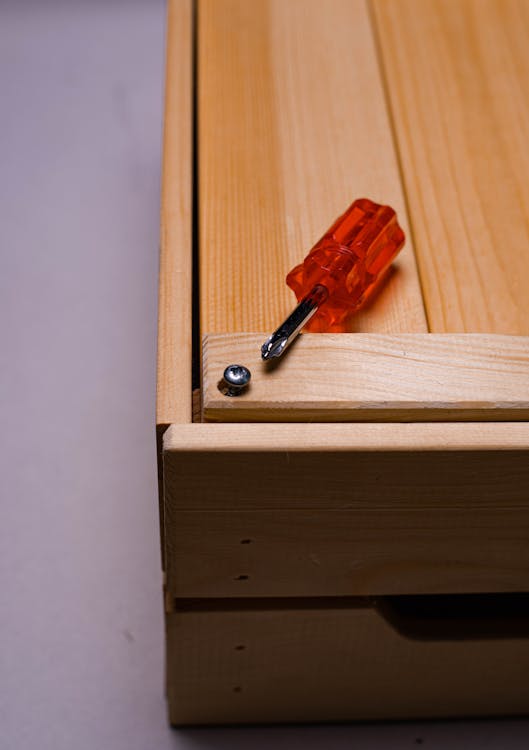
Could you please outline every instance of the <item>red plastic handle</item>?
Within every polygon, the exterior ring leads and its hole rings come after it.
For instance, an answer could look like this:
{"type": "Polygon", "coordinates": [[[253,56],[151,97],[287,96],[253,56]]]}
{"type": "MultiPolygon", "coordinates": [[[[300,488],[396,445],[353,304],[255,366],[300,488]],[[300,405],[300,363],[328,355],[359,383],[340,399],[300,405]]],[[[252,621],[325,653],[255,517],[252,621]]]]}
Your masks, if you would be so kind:
{"type": "Polygon", "coordinates": [[[308,254],[303,262],[290,271],[285,281],[295,293],[299,302],[318,284],[327,288],[328,296],[306,327],[308,331],[332,331],[343,330],[348,316],[362,305],[373,291],[380,278],[403,246],[405,239],[404,233],[398,224],[395,212],[391,207],[377,204],[367,199],[357,199],[335,222],[308,254]]]}

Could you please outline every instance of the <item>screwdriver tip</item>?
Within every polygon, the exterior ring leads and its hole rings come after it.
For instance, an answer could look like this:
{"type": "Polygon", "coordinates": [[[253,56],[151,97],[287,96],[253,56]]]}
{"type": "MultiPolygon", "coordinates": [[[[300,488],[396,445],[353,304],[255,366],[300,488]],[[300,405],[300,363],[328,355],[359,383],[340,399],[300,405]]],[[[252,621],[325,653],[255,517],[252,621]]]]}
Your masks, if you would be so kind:
{"type": "Polygon", "coordinates": [[[281,356],[287,345],[289,339],[285,336],[277,337],[272,334],[266,341],[261,348],[261,355],[263,360],[268,360],[272,358],[281,356]]]}

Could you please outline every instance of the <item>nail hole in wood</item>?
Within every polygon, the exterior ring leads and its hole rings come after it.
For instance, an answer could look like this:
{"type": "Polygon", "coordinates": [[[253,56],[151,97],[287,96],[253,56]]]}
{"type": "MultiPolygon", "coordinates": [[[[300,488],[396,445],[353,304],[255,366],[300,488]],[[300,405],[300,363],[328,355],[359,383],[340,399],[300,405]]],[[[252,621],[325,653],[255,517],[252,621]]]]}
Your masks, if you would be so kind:
{"type": "Polygon", "coordinates": [[[248,580],[249,576],[247,575],[239,575],[233,580],[248,580]]]}
{"type": "Polygon", "coordinates": [[[240,651],[245,650],[246,646],[242,644],[239,644],[235,646],[235,650],[240,651]]]}
{"type": "Polygon", "coordinates": [[[234,687],[233,688],[233,692],[238,693],[242,692],[242,688],[240,686],[236,686],[234,687]]]}
{"type": "Polygon", "coordinates": [[[240,542],[242,544],[248,544],[252,543],[253,540],[251,539],[241,539],[240,542]]]}

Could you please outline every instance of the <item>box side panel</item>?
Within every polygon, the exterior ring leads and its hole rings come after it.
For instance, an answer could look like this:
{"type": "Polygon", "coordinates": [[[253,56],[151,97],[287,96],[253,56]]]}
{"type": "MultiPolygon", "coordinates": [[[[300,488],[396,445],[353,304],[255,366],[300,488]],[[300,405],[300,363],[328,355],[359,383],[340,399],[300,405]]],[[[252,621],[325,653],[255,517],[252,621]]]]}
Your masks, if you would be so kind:
{"type": "MultiPolygon", "coordinates": [[[[401,508],[485,508],[524,507],[528,500],[529,468],[527,448],[518,450],[460,450],[448,448],[441,450],[366,450],[361,448],[334,451],[328,446],[303,451],[293,444],[293,448],[270,450],[266,452],[248,450],[245,446],[229,451],[218,449],[199,451],[164,451],[166,501],[169,509],[204,510],[297,509],[343,510],[364,508],[386,510],[401,508]]],[[[328,425],[305,426],[313,431],[319,426],[323,431],[328,425]]],[[[216,425],[208,425],[214,438],[216,425]]],[[[371,425],[386,429],[390,425],[371,425]]],[[[240,430],[242,425],[232,426],[240,430]]]]}
{"type": "Polygon", "coordinates": [[[208,425],[193,425],[218,448],[197,450],[180,434],[181,447],[177,449],[170,430],[164,451],[166,535],[168,555],[167,586],[174,595],[199,596],[314,595],[528,590],[529,458],[528,425],[437,425],[437,449],[427,447],[425,440],[433,425],[277,425],[208,425]],[[473,429],[511,435],[510,451],[493,444],[463,448],[448,440],[455,427],[462,427],[469,440],[473,429]],[[376,436],[388,442],[388,432],[402,435],[400,447],[376,445],[376,436]],[[425,442],[403,451],[411,427],[425,442]],[[314,444],[303,450],[298,437],[309,430],[314,444]],[[351,445],[329,442],[341,428],[343,438],[350,434],[351,445]],[[375,440],[371,449],[354,442],[354,436],[361,442],[362,434],[375,440]],[[229,426],[235,435],[234,444],[221,448],[229,426]],[[263,448],[268,431],[273,439],[267,450],[263,448]],[[512,443],[518,432],[518,448],[512,443]]]}
{"type": "Polygon", "coordinates": [[[529,697],[526,680],[529,664],[529,638],[431,641],[420,641],[405,637],[392,628],[374,609],[345,607],[336,609],[266,609],[250,611],[198,611],[178,612],[168,615],[168,655],[170,720],[175,724],[328,721],[360,719],[398,719],[420,717],[523,714],[529,710],[529,697]]]}
{"type": "Polygon", "coordinates": [[[463,507],[437,508],[429,506],[388,510],[377,508],[374,497],[373,509],[335,510],[177,511],[171,516],[167,583],[174,597],[217,597],[331,596],[529,591],[529,507],[476,507],[476,503],[463,507]]]}

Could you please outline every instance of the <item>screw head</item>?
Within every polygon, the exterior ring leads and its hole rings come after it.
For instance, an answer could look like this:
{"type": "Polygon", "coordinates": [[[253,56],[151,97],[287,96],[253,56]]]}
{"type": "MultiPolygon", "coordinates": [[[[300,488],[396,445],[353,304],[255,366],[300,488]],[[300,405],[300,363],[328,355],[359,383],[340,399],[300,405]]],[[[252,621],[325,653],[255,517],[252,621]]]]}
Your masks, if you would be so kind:
{"type": "Polygon", "coordinates": [[[244,366],[236,364],[231,364],[224,371],[223,376],[227,383],[236,387],[243,387],[249,383],[251,376],[249,369],[244,366]]]}
{"type": "Polygon", "coordinates": [[[224,394],[228,396],[234,396],[239,395],[244,388],[249,384],[251,377],[251,373],[249,369],[244,366],[237,364],[232,364],[225,368],[223,375],[223,381],[221,381],[221,389],[224,394]]]}

